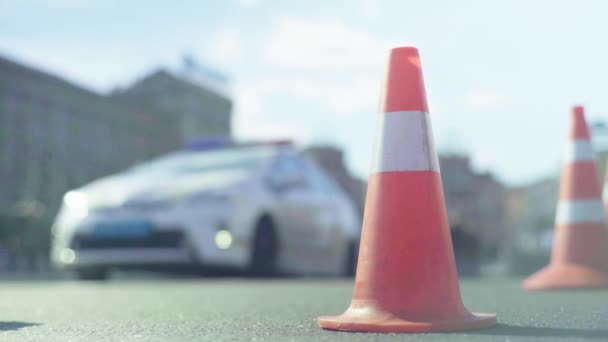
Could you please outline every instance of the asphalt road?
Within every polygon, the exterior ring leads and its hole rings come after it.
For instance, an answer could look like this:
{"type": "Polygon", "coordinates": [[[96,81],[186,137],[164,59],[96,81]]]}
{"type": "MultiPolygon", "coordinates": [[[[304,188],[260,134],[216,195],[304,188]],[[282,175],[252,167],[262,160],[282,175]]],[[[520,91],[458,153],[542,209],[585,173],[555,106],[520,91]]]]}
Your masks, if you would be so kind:
{"type": "Polygon", "coordinates": [[[319,315],[340,313],[348,306],[352,291],[352,280],[296,279],[262,280],[234,279],[129,279],[111,281],[107,283],[81,283],[74,281],[0,281],[0,341],[211,341],[238,340],[263,341],[362,341],[391,340],[476,341],[557,340],[608,340],[608,290],[562,292],[527,294],[520,290],[518,279],[462,280],[462,290],[465,302],[470,309],[481,312],[497,312],[500,325],[496,328],[472,332],[444,334],[358,334],[324,331],[316,327],[315,318],[319,315]]]}

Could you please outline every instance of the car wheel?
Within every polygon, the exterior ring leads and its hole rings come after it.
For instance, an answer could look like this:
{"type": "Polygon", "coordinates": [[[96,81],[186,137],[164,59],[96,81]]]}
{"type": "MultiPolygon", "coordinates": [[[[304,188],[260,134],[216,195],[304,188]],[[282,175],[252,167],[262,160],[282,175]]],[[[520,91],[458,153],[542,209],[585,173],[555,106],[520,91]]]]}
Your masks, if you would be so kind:
{"type": "Polygon", "coordinates": [[[88,281],[100,281],[107,280],[109,276],[109,272],[107,269],[101,268],[97,268],[95,269],[84,269],[78,270],[76,271],[77,277],[79,280],[88,281]]]}
{"type": "Polygon", "coordinates": [[[257,224],[256,231],[253,241],[253,248],[250,265],[250,270],[253,276],[271,276],[276,274],[278,250],[278,241],[275,229],[271,219],[267,217],[263,217],[257,224]]]}
{"type": "Polygon", "coordinates": [[[343,267],[343,275],[346,277],[352,277],[355,275],[357,267],[358,255],[359,251],[358,250],[358,242],[351,242],[347,244],[345,255],[345,259],[343,267]]]}

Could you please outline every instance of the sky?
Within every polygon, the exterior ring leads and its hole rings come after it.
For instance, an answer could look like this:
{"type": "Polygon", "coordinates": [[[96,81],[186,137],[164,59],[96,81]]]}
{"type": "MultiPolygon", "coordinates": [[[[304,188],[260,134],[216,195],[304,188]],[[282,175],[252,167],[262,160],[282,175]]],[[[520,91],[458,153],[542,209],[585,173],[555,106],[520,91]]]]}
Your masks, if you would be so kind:
{"type": "Polygon", "coordinates": [[[608,120],[607,65],[608,2],[602,1],[463,0],[459,1],[360,0],[310,1],[249,0],[118,1],[57,0],[0,0],[0,54],[65,78],[77,84],[102,93],[126,86],[159,67],[178,68],[185,53],[229,76],[235,105],[233,127],[234,136],[243,139],[291,138],[301,145],[315,143],[332,144],[344,147],[348,165],[358,176],[366,177],[370,165],[380,91],[388,52],[391,47],[413,45],[419,47],[436,145],[439,151],[469,153],[475,170],[491,172],[507,184],[520,185],[553,174],[559,169],[573,104],[585,104],[589,121],[608,120]]]}

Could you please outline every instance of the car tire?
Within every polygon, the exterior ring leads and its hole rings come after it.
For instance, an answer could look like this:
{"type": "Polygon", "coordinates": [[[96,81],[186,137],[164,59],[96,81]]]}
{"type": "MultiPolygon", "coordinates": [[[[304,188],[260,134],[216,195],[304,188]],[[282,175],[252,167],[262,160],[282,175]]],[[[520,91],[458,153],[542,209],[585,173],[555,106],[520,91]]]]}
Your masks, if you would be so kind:
{"type": "Polygon", "coordinates": [[[269,217],[263,217],[258,223],[256,227],[255,234],[252,241],[252,252],[250,262],[250,273],[254,276],[272,276],[277,274],[277,263],[279,247],[279,243],[274,225],[272,221],[269,217]]]}
{"type": "Polygon", "coordinates": [[[107,269],[101,268],[98,268],[94,269],[85,269],[77,270],[76,273],[78,279],[84,281],[103,281],[108,279],[109,277],[109,272],[107,269]]]}
{"type": "Polygon", "coordinates": [[[342,274],[346,277],[351,277],[355,276],[357,265],[359,250],[358,246],[360,245],[356,242],[352,241],[347,244],[345,254],[345,258],[343,266],[343,270],[342,274]]]}

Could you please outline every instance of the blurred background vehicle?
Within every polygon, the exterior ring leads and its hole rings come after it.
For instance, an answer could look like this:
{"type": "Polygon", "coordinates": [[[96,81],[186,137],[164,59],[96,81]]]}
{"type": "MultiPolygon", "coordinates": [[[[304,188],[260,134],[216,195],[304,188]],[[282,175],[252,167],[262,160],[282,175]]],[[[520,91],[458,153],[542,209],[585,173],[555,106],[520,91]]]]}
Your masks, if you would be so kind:
{"type": "Polygon", "coordinates": [[[34,3],[15,1],[1,1],[0,64],[0,276],[9,273],[56,273],[50,266],[51,227],[68,191],[180,150],[187,141],[203,137],[225,137],[243,141],[288,138],[300,145],[355,204],[359,221],[363,215],[366,176],[370,162],[379,91],[387,49],[405,41],[417,44],[423,55],[431,115],[456,260],[461,274],[475,275],[493,271],[526,275],[547,263],[551,244],[563,137],[567,134],[567,108],[580,101],[590,104],[589,115],[600,179],[604,174],[608,148],[607,109],[601,75],[605,75],[606,49],[602,47],[605,6],[602,2],[576,3],[525,2],[496,4],[475,0],[469,7],[456,3],[439,7],[425,3],[414,6],[406,2],[367,1],[322,3],[324,11],[307,4],[245,0],[217,2],[186,1],[178,6],[150,6],[146,3],[54,0],[34,3]],[[576,55],[562,53],[564,37],[575,44],[576,55]],[[537,13],[544,13],[549,5],[553,12],[540,27],[537,13]],[[557,70],[568,70],[559,82],[548,82],[557,70]],[[461,39],[444,39],[446,32],[461,39]]]}
{"type": "Polygon", "coordinates": [[[192,143],[190,149],[169,154],[135,166],[123,172],[97,180],[65,194],[63,204],[53,226],[52,260],[57,266],[76,271],[80,279],[105,279],[111,269],[194,264],[203,267],[228,267],[247,271],[257,275],[271,275],[277,273],[332,275],[350,275],[354,274],[360,225],[359,215],[352,201],[315,161],[286,142],[263,144],[224,145],[208,143],[192,143]]]}

